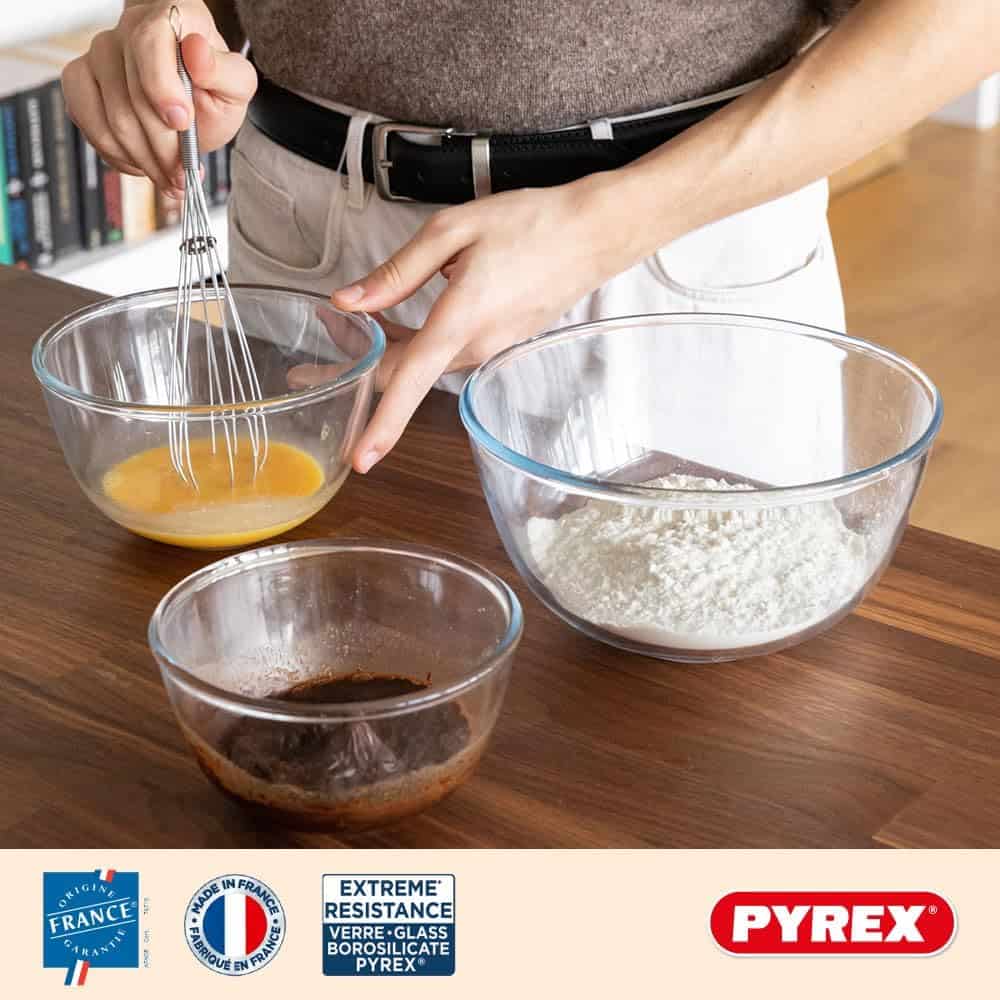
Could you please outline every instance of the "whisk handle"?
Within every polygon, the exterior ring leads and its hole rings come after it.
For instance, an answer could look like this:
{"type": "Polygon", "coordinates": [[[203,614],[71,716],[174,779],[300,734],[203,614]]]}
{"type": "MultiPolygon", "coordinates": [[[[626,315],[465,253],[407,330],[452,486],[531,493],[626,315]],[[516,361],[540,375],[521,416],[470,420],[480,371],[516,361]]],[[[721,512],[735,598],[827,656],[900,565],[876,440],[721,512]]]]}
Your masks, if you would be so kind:
{"type": "MultiPolygon", "coordinates": [[[[199,169],[199,149],[196,123],[193,115],[189,127],[179,132],[181,165],[185,171],[193,170],[196,174],[199,169]]],[[[176,52],[177,70],[186,94],[193,109],[194,105],[192,82],[183,60],[181,45],[179,17],[176,7],[171,7],[170,18],[177,39],[176,52]]]]}

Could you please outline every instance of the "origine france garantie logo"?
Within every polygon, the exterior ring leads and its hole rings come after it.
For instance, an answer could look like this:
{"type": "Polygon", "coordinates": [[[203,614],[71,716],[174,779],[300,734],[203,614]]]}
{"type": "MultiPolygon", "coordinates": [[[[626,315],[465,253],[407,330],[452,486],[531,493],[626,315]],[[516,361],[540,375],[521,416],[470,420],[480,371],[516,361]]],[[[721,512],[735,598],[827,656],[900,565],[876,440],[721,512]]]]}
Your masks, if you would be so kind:
{"type": "Polygon", "coordinates": [[[47,872],[43,874],[43,967],[66,969],[65,985],[83,986],[91,968],[139,968],[139,877],[137,872],[124,872],[104,868],[81,872],[47,872]]]}
{"type": "Polygon", "coordinates": [[[263,881],[246,875],[232,874],[218,877],[207,882],[196,891],[185,912],[185,937],[192,952],[202,964],[220,974],[232,976],[244,975],[261,969],[272,960],[280,948],[285,932],[285,914],[278,897],[263,881]]]}

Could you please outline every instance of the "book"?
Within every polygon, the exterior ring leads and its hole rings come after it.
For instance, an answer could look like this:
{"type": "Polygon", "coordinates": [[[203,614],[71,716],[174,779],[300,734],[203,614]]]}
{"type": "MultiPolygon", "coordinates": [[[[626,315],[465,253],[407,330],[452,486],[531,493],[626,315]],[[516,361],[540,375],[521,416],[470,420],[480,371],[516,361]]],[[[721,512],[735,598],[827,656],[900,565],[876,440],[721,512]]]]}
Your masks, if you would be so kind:
{"type": "Polygon", "coordinates": [[[81,203],[77,162],[77,148],[74,126],[67,114],[60,81],[56,78],[46,87],[45,150],[49,170],[54,251],[56,258],[81,248],[81,203]]]}
{"type": "Polygon", "coordinates": [[[102,224],[102,242],[107,245],[121,242],[124,236],[123,229],[121,172],[99,160],[99,167],[101,178],[103,215],[102,224]]]}
{"type": "Polygon", "coordinates": [[[82,246],[86,249],[94,249],[102,245],[103,196],[99,158],[95,149],[81,132],[74,127],[74,135],[77,147],[78,180],[80,195],[80,235],[82,246]]]}
{"type": "MultiPolygon", "coordinates": [[[[0,50],[0,110],[4,140],[5,172],[7,176],[6,191],[0,190],[0,196],[5,199],[5,214],[11,237],[11,256],[15,265],[22,267],[34,267],[38,256],[35,235],[34,207],[39,200],[31,183],[36,172],[32,166],[27,108],[23,106],[22,92],[31,92],[49,82],[54,76],[52,67],[17,50],[0,50]]],[[[49,203],[46,177],[45,205],[40,222],[42,231],[51,233],[51,209],[49,203]]],[[[34,108],[40,125],[41,103],[34,108]]]]}
{"type": "MultiPolygon", "coordinates": [[[[7,54],[25,64],[31,63],[51,81],[49,119],[51,125],[46,132],[49,165],[53,235],[57,254],[80,247],[93,248],[103,242],[103,187],[99,161],[95,151],[68,118],[58,79],[66,64],[87,51],[94,36],[102,29],[98,26],[91,26],[20,46],[7,54]]],[[[110,242],[115,242],[115,228],[110,227],[110,242]]],[[[4,64],[0,59],[0,73],[4,64]]]]}
{"type": "Polygon", "coordinates": [[[0,117],[0,265],[10,265],[14,263],[13,248],[7,208],[8,201],[7,192],[6,143],[2,119],[0,117]]]}
{"type": "Polygon", "coordinates": [[[154,186],[148,178],[125,174],[121,174],[122,229],[125,242],[135,242],[145,238],[156,230],[156,202],[154,186]]]}
{"type": "Polygon", "coordinates": [[[0,102],[4,139],[5,171],[7,180],[5,189],[6,213],[10,234],[10,249],[11,263],[21,267],[30,267],[33,257],[31,207],[26,184],[22,171],[16,124],[16,100],[12,96],[0,102]]]}
{"type": "Polygon", "coordinates": [[[23,176],[27,183],[28,198],[31,204],[32,234],[32,247],[31,266],[42,268],[52,265],[54,258],[54,247],[49,174],[45,153],[44,129],[45,85],[19,93],[16,98],[17,106],[17,136],[23,176]]]}

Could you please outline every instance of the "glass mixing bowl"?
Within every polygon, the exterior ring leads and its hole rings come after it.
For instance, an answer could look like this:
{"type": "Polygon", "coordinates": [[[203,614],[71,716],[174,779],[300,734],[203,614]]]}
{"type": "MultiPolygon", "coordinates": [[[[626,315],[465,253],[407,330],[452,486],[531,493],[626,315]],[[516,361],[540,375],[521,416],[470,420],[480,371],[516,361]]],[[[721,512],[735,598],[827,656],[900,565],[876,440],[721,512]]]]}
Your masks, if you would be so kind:
{"type": "Polygon", "coordinates": [[[222,408],[211,404],[206,330],[223,358],[221,331],[197,311],[191,322],[188,361],[192,406],[169,406],[169,366],[176,308],[176,289],[157,290],[101,302],[71,314],[44,333],[35,346],[32,360],[66,461],[87,496],[108,517],[137,534],[160,541],[194,548],[230,548],[272,537],[310,518],[332,498],[348,475],[350,454],[371,410],[376,367],[384,351],[385,338],[378,324],[368,316],[339,312],[321,295],[271,287],[234,285],[232,289],[265,401],[222,408]],[[189,436],[198,491],[182,480],[171,468],[168,451],[169,430],[184,427],[189,436]],[[266,421],[268,452],[263,468],[254,476],[248,432],[254,412],[266,421]],[[236,429],[236,484],[231,484],[223,425],[236,429]]]}
{"type": "Polygon", "coordinates": [[[454,790],[475,769],[497,720],[523,624],[519,602],[506,583],[469,561],[412,544],[333,540],[276,545],[228,557],[188,577],[163,598],[150,621],[149,642],[180,725],[206,775],[226,793],[269,818],[297,827],[363,828],[381,825],[424,809],[454,790]]]}
{"type": "Polygon", "coordinates": [[[460,408],[496,527],[510,557],[533,591],[551,610],[582,632],[618,647],[656,657],[691,662],[724,660],[769,652],[812,637],[849,613],[889,561],[897,545],[943,413],[938,392],[926,376],[907,361],[869,343],[809,326],[755,317],[705,314],[674,314],[624,318],[575,326],[515,346],[480,366],[463,387],[460,408]]]}

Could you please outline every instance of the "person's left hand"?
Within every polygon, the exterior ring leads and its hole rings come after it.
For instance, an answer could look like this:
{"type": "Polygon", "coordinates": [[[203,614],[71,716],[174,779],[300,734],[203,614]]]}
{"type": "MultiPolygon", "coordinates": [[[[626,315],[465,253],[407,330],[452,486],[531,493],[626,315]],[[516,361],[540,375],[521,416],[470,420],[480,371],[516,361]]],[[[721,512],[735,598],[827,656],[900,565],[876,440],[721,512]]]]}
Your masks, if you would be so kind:
{"type": "Polygon", "coordinates": [[[347,310],[386,310],[408,297],[440,271],[449,285],[435,302],[422,329],[414,332],[394,325],[378,377],[385,394],[354,452],[353,466],[364,474],[394,446],[419,403],[443,373],[475,366],[507,347],[542,331],[583,296],[633,263],[632,227],[616,216],[615,194],[599,175],[562,187],[507,192],[443,210],[432,216],[410,242],[364,279],[331,295],[332,304],[347,310]]]}

